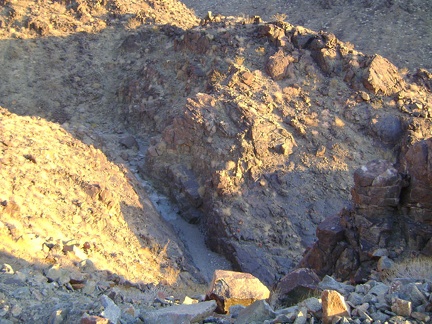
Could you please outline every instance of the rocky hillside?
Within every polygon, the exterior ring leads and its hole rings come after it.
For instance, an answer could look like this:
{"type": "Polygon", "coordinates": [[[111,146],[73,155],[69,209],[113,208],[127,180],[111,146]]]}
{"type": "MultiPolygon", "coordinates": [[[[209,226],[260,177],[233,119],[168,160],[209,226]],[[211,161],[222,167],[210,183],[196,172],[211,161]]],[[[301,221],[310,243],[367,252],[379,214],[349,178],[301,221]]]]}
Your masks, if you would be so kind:
{"type": "MultiPolygon", "coordinates": [[[[173,40],[178,59],[190,59],[186,69],[177,72],[177,78],[184,77],[190,86],[206,84],[205,91],[192,96],[180,110],[164,112],[164,91],[160,91],[156,110],[148,103],[131,102],[134,115],[131,124],[139,120],[139,110],[144,110],[143,123],[149,114],[155,121],[155,129],[162,129],[161,134],[152,138],[145,167],[166,191],[181,205],[184,216],[192,221],[201,221],[211,247],[227,256],[238,269],[255,274],[269,285],[296,264],[304,249],[314,241],[316,225],[326,216],[336,214],[349,201],[353,171],[368,160],[387,159],[395,164],[399,152],[417,139],[405,137],[409,129],[417,129],[425,137],[430,127],[428,119],[431,100],[429,72],[422,70],[413,75],[402,75],[392,63],[378,55],[366,56],[328,33],[319,33],[283,22],[266,23],[224,20],[216,17],[200,30],[186,31],[173,40]],[[168,114],[173,120],[163,130],[168,114]],[[166,182],[176,184],[167,188],[166,182]]],[[[136,82],[156,73],[163,87],[165,78],[157,72],[157,63],[143,69],[136,82]]],[[[128,90],[142,94],[144,89],[129,86],[128,90]]]]}
{"type": "MultiPolygon", "coordinates": [[[[294,269],[300,261],[323,275],[333,273],[342,279],[352,279],[366,256],[374,259],[367,271],[375,268],[374,246],[363,249],[364,242],[393,251],[392,258],[430,250],[430,240],[415,231],[422,229],[416,225],[403,233],[422,238],[398,237],[405,242],[397,251],[395,241],[381,239],[380,225],[372,236],[364,234],[375,221],[362,214],[376,193],[390,192],[398,202],[388,205],[393,215],[372,209],[375,217],[397,217],[399,229],[405,216],[430,222],[415,195],[420,194],[428,201],[428,166],[422,174],[409,160],[414,151],[420,154],[431,131],[432,74],[424,68],[399,70],[391,61],[381,55],[360,53],[353,44],[341,41],[332,32],[316,31],[291,23],[281,14],[266,22],[256,15],[227,17],[213,12],[199,18],[182,3],[175,1],[132,1],[110,0],[24,1],[0,0],[0,71],[2,78],[0,85],[0,163],[1,261],[4,271],[20,278],[2,277],[2,285],[17,285],[14,296],[2,291],[3,317],[13,322],[29,318],[43,322],[53,315],[55,321],[77,321],[84,313],[101,315],[101,308],[118,310],[107,299],[95,301],[101,291],[133,317],[124,321],[138,322],[138,300],[149,300],[145,307],[159,297],[160,304],[175,303],[167,291],[177,290],[177,294],[203,291],[205,264],[210,268],[211,255],[199,248],[196,254],[177,231],[159,215],[142,185],[144,179],[177,205],[177,214],[203,231],[208,246],[228,259],[236,270],[252,273],[270,287],[294,269]],[[337,260],[323,256],[318,262],[305,264],[304,253],[312,261],[323,245],[318,226],[327,216],[335,216],[353,201],[354,211],[340,214],[345,231],[327,251],[342,256],[337,260]],[[369,188],[358,168],[374,160],[386,161],[377,173],[395,169],[398,194],[377,180],[384,188],[369,188]],[[28,295],[34,294],[39,302],[47,296],[55,300],[42,309],[28,295]],[[68,292],[79,301],[83,292],[88,299],[76,303],[69,314],[68,292]],[[14,311],[22,290],[26,296],[14,311]],[[349,271],[334,268],[347,264],[349,271]],[[23,289],[34,284],[36,290],[23,289]]],[[[327,10],[343,8],[344,2],[328,2],[327,10]]],[[[401,7],[387,2],[394,13],[401,7]]],[[[430,12],[427,5],[418,18],[430,12]]]]}

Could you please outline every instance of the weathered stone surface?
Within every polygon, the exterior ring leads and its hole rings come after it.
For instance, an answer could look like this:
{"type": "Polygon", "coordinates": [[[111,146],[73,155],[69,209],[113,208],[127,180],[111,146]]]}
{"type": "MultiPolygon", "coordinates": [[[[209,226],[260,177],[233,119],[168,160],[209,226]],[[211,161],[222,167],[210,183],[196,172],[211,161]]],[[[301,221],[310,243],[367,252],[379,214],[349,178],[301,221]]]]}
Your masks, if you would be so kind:
{"type": "Polygon", "coordinates": [[[332,290],[324,290],[321,297],[322,298],[323,316],[323,323],[328,324],[332,323],[333,318],[337,316],[342,317],[350,317],[350,312],[349,307],[346,303],[344,297],[336,291],[332,290]]]}
{"type": "Polygon", "coordinates": [[[367,68],[364,75],[363,82],[364,86],[368,89],[372,91],[377,94],[391,95],[403,89],[405,85],[402,78],[398,72],[397,68],[390,62],[388,60],[377,54],[371,58],[367,68]]]}
{"type": "Polygon", "coordinates": [[[268,256],[263,249],[259,249],[255,244],[241,244],[234,242],[232,245],[232,249],[236,257],[235,259],[229,257],[229,259],[234,265],[237,268],[243,269],[243,271],[248,273],[252,273],[267,286],[272,284],[276,279],[271,270],[274,264],[268,256]]]}
{"type": "Polygon", "coordinates": [[[11,265],[3,263],[1,267],[0,272],[9,274],[13,274],[15,273],[11,265]]]}
{"type": "Polygon", "coordinates": [[[130,135],[120,138],[119,143],[123,146],[128,149],[130,149],[134,148],[139,149],[139,145],[134,136],[130,135]]]}
{"type": "Polygon", "coordinates": [[[383,115],[378,118],[371,121],[371,127],[373,131],[381,141],[387,144],[393,144],[391,145],[397,144],[400,140],[403,134],[404,129],[401,121],[398,116],[390,115],[383,115]]]}
{"type": "Polygon", "coordinates": [[[145,323],[150,324],[168,323],[177,324],[199,322],[203,320],[207,317],[211,315],[216,308],[216,303],[213,299],[212,301],[201,302],[196,304],[189,305],[185,305],[171,306],[147,313],[142,316],[145,320],[145,323]]]}
{"type": "Polygon", "coordinates": [[[312,56],[315,60],[324,73],[328,75],[339,75],[342,73],[343,65],[343,60],[336,36],[330,33],[320,32],[318,37],[314,39],[311,43],[310,48],[312,51],[312,56]]]}
{"type": "Polygon", "coordinates": [[[275,313],[270,306],[265,300],[257,300],[249,306],[239,312],[238,316],[234,323],[237,324],[263,323],[266,320],[271,319],[275,317],[275,313]]]}
{"type": "Polygon", "coordinates": [[[382,256],[378,261],[377,266],[377,270],[381,272],[386,270],[390,270],[394,265],[394,263],[391,259],[386,256],[382,256]]]}
{"type": "Polygon", "coordinates": [[[400,316],[408,317],[411,315],[412,309],[412,303],[409,301],[398,298],[395,298],[394,302],[392,304],[391,308],[393,312],[400,316]]]}
{"type": "Polygon", "coordinates": [[[121,311],[119,307],[114,303],[112,299],[105,295],[102,295],[100,298],[101,303],[104,308],[104,309],[101,314],[103,317],[109,319],[112,323],[117,323],[121,315],[121,311]]]}
{"type": "Polygon", "coordinates": [[[402,177],[389,161],[381,160],[376,160],[368,163],[355,171],[354,176],[354,187],[352,191],[352,194],[354,202],[357,206],[372,207],[370,206],[385,207],[393,207],[398,205],[400,197],[400,193],[402,188],[402,177]]]}
{"type": "Polygon", "coordinates": [[[288,306],[293,305],[297,303],[306,296],[314,292],[318,289],[319,278],[313,270],[305,268],[301,268],[292,271],[283,277],[278,283],[274,291],[279,303],[283,305],[288,306]]]}
{"type": "MultiPolygon", "coordinates": [[[[117,163],[118,138],[124,127],[136,130],[137,137],[145,140],[162,132],[168,122],[175,119],[178,126],[185,121],[183,129],[173,127],[166,140],[150,140],[154,149],[147,155],[162,157],[154,163],[159,167],[146,175],[161,179],[161,187],[205,196],[202,208],[208,217],[202,224],[211,237],[221,238],[217,249],[231,253],[232,242],[247,248],[236,248],[234,252],[248,252],[248,256],[233,255],[233,259],[273,280],[293,268],[290,260],[297,260],[304,246],[313,242],[315,225],[326,215],[332,215],[345,201],[351,180],[345,175],[363,160],[389,153],[373,147],[369,132],[362,127],[370,121],[340,120],[340,113],[346,109],[358,109],[352,92],[336,74],[330,80],[311,59],[310,52],[319,50],[323,58],[320,64],[323,71],[336,71],[328,62],[349,56],[353,63],[343,62],[356,70],[349,82],[359,77],[364,55],[353,50],[348,54],[333,46],[334,42],[315,33],[278,21],[268,35],[273,44],[264,39],[254,39],[258,28],[235,18],[214,19],[208,14],[212,24],[188,30],[176,27],[176,20],[157,17],[161,11],[177,12],[177,8],[164,1],[151,1],[137,12],[121,5],[120,1],[83,1],[76,16],[82,18],[82,25],[63,20],[75,10],[63,10],[71,1],[38,1],[39,19],[43,19],[45,3],[54,3],[63,13],[50,29],[71,28],[69,37],[26,38],[26,14],[19,1],[3,1],[10,21],[4,20],[13,37],[4,42],[2,100],[9,108],[35,117],[26,121],[25,133],[29,134],[25,151],[15,160],[26,172],[5,172],[2,184],[0,213],[2,217],[1,231],[15,240],[25,231],[32,231],[43,237],[43,232],[58,223],[63,230],[53,230],[53,242],[59,237],[82,236],[92,244],[85,252],[95,263],[94,271],[89,271],[86,286],[94,286],[84,294],[71,289],[72,280],[60,287],[56,281],[48,283],[40,281],[41,289],[26,280],[5,280],[4,285],[27,285],[0,290],[7,322],[46,322],[46,318],[35,320],[25,316],[38,313],[36,307],[46,307],[48,316],[55,309],[77,309],[99,314],[102,308],[97,295],[105,292],[119,305],[127,300],[139,308],[145,308],[141,292],[131,300],[118,291],[123,282],[129,291],[130,282],[99,274],[105,266],[99,260],[107,260],[107,272],[126,271],[125,276],[144,282],[166,280],[170,273],[171,259],[176,261],[174,271],[181,270],[179,279],[186,276],[182,253],[168,260],[162,256],[177,248],[173,231],[164,232],[162,244],[153,244],[150,218],[137,218],[152,206],[147,200],[133,194],[120,180],[123,172],[130,183],[144,152],[128,151],[128,161],[117,174],[116,164],[102,171],[107,177],[96,180],[93,165],[107,162],[88,156],[81,168],[72,168],[76,156],[66,157],[65,150],[49,149],[60,140],[72,148],[79,144],[71,139],[55,140],[46,129],[47,138],[51,140],[45,148],[37,145],[39,141],[32,132],[35,120],[49,118],[65,124],[62,131],[72,131],[76,125],[93,128],[85,132],[87,144],[96,143],[88,136],[104,132],[101,148],[117,163]],[[284,46],[285,52],[297,58],[288,82],[275,82],[262,72],[266,59],[274,50],[274,46],[284,46]],[[109,214],[98,208],[99,201],[106,202],[102,186],[112,178],[120,193],[121,209],[109,214]],[[141,255],[142,249],[163,247],[168,237],[170,241],[157,259],[166,277],[140,270],[147,263],[141,255]],[[65,175],[66,186],[75,189],[87,182],[102,185],[89,187],[88,195],[96,204],[86,199],[77,190],[68,192],[58,179],[46,173],[33,178],[30,171],[41,166],[65,175]],[[166,175],[171,165],[184,166],[196,175],[196,183],[181,182],[181,187],[172,187],[166,175]],[[184,106],[186,97],[209,90],[217,103],[187,112],[191,105],[184,106]],[[48,178],[60,194],[54,205],[66,207],[58,212],[42,207],[50,195],[51,187],[42,181],[48,178]],[[294,128],[300,146],[286,150],[276,150],[294,128]],[[98,26],[99,17],[90,17],[99,11],[109,27],[102,33],[80,33],[98,26]],[[28,190],[28,205],[41,205],[40,210],[26,208],[20,188],[28,190]],[[54,110],[64,110],[71,116],[65,119],[49,114],[54,110]],[[93,300],[71,305],[64,301],[73,298],[86,300],[90,294],[93,300]],[[172,43],[183,42],[185,53],[172,51],[172,43]],[[292,35],[299,50],[292,51],[285,43],[292,35]],[[7,202],[16,199],[21,215],[17,215],[7,202]],[[129,92],[119,89],[123,80],[130,77],[129,92]],[[94,229],[99,236],[88,238],[85,227],[94,229]],[[217,226],[211,228],[209,218],[220,215],[217,226]],[[55,161],[56,154],[68,163],[66,168],[55,161]],[[222,182],[213,181],[212,174],[221,174],[222,182]],[[38,229],[34,226],[40,221],[49,225],[38,229]],[[125,227],[135,230],[130,236],[124,231],[125,227]],[[4,220],[5,215],[23,216],[4,220]],[[245,71],[254,67],[253,77],[245,71]],[[233,161],[234,167],[225,167],[228,161],[233,161]],[[50,296],[59,306],[48,303],[50,296]],[[50,214],[61,216],[53,222],[50,214]],[[39,305],[33,303],[29,295],[39,301],[39,305]],[[320,148],[319,159],[315,155],[316,148],[320,148]],[[129,251],[119,247],[124,242],[129,251]],[[123,253],[126,264],[118,258],[123,253]],[[144,24],[135,30],[133,24],[144,24]],[[90,169],[85,178],[79,176],[90,169]],[[18,221],[25,225],[21,231],[18,221]],[[67,215],[74,215],[71,223],[67,215]]],[[[336,268],[345,268],[351,254],[355,256],[368,243],[388,244],[379,236],[379,225],[360,215],[352,218],[352,226],[362,225],[361,240],[351,232],[335,244],[336,268]],[[373,240],[365,240],[367,224],[372,224],[373,240]]],[[[401,116],[393,102],[400,98],[371,95],[368,102],[371,119],[386,114],[401,116]]],[[[1,130],[1,170],[15,161],[6,152],[10,146],[19,143],[18,132],[7,133],[1,130]]],[[[40,258],[49,263],[67,257],[45,246],[43,250],[21,259],[26,253],[8,256],[24,262],[40,258]]],[[[406,98],[406,104],[427,112],[427,107],[421,100],[406,98]]],[[[304,321],[306,313],[299,308],[296,322],[304,321]]],[[[423,100],[430,103],[430,94],[421,88],[423,100]]],[[[409,237],[415,237],[418,229],[410,226],[409,237]]],[[[11,250],[25,245],[21,237],[11,250]]],[[[393,13],[398,7],[385,0],[393,13]]],[[[320,1],[332,6],[338,1],[320,1]]],[[[413,120],[412,127],[418,117],[405,115],[413,120]]],[[[413,83],[410,92],[418,92],[413,83]]],[[[28,247],[36,250],[40,243],[28,247]]],[[[77,146],[76,154],[85,149],[77,146]]],[[[368,253],[362,253],[362,262],[368,253]]]]}
{"type": "Polygon", "coordinates": [[[425,86],[430,90],[432,90],[432,73],[425,69],[421,68],[419,68],[416,73],[414,77],[415,77],[417,83],[419,83],[425,86]]]}
{"type": "Polygon", "coordinates": [[[423,322],[421,323],[426,323],[430,322],[431,318],[429,314],[418,312],[412,312],[411,315],[411,317],[417,320],[423,322]]]}
{"type": "Polygon", "coordinates": [[[56,264],[47,269],[45,272],[46,277],[51,281],[55,281],[59,283],[60,285],[64,285],[70,281],[70,274],[66,269],[60,268],[60,264],[56,264]]]}
{"type": "Polygon", "coordinates": [[[279,51],[269,58],[268,63],[267,61],[266,69],[269,75],[275,80],[281,80],[285,78],[289,75],[289,66],[293,61],[294,63],[294,58],[291,56],[287,55],[281,50],[279,50],[279,51]]]}
{"type": "Polygon", "coordinates": [[[260,27],[258,32],[261,36],[265,36],[269,38],[269,40],[273,43],[278,47],[283,47],[287,49],[287,50],[292,49],[293,49],[293,45],[290,41],[290,35],[286,35],[284,29],[274,24],[268,24],[260,27]]]}
{"type": "MultiPolygon", "coordinates": [[[[330,216],[318,225],[316,232],[318,240],[306,253],[300,263],[300,267],[311,267],[319,276],[323,276],[329,272],[333,272],[338,258],[344,252],[345,247],[339,243],[345,239],[345,230],[340,223],[340,216],[336,215],[337,216],[330,216]]],[[[344,266],[339,269],[350,269],[345,264],[344,266]]],[[[356,256],[352,253],[349,253],[349,257],[356,256]]]]}
{"type": "Polygon", "coordinates": [[[322,304],[321,300],[315,297],[312,297],[308,298],[299,303],[300,308],[301,307],[305,307],[307,309],[307,313],[310,313],[314,315],[315,317],[320,318],[322,317],[322,304]]]}
{"type": "Polygon", "coordinates": [[[210,39],[203,33],[196,31],[190,30],[184,34],[183,40],[176,40],[173,47],[177,50],[184,50],[186,49],[195,53],[200,54],[204,54],[209,50],[210,46],[210,39]]]}
{"type": "Polygon", "coordinates": [[[404,173],[398,171],[390,162],[383,160],[375,160],[356,170],[354,174],[354,186],[352,193],[354,208],[342,210],[339,218],[328,219],[318,226],[317,234],[318,240],[304,256],[300,263],[301,267],[310,267],[320,275],[331,273],[344,280],[350,279],[360,283],[367,278],[367,273],[373,270],[384,271],[392,266],[392,260],[385,257],[392,251],[393,256],[399,254],[405,249],[421,251],[426,255],[432,254],[431,249],[430,237],[432,232],[430,212],[430,190],[425,188],[431,188],[430,174],[432,169],[429,165],[428,155],[432,140],[416,142],[401,158],[401,168],[404,173]],[[405,236],[406,245],[397,243],[405,236]],[[376,251],[386,251],[380,254],[376,251]]]}
{"type": "Polygon", "coordinates": [[[248,273],[244,273],[224,270],[216,270],[215,272],[207,294],[207,298],[210,299],[216,300],[222,308],[219,311],[226,313],[232,305],[240,304],[246,306],[251,304],[258,300],[264,300],[270,297],[270,292],[268,288],[259,281],[260,280],[248,273]]]}
{"type": "Polygon", "coordinates": [[[323,245],[328,246],[333,246],[344,238],[344,228],[340,224],[340,218],[337,214],[336,216],[332,216],[327,218],[322,222],[318,226],[316,232],[317,238],[323,245]]]}
{"type": "Polygon", "coordinates": [[[432,194],[430,190],[432,183],[432,139],[420,141],[410,147],[405,156],[405,169],[411,177],[410,184],[406,193],[404,196],[407,206],[420,206],[424,208],[431,209],[432,207],[432,194]]]}
{"type": "Polygon", "coordinates": [[[402,286],[398,293],[401,298],[411,301],[412,303],[413,308],[417,307],[421,305],[426,305],[428,302],[426,295],[423,293],[420,287],[421,285],[418,283],[407,283],[409,284],[402,286]]]}
{"type": "Polygon", "coordinates": [[[344,295],[348,295],[349,293],[354,291],[355,289],[353,286],[342,283],[327,275],[319,282],[318,287],[322,290],[333,290],[338,292],[344,295]]]}

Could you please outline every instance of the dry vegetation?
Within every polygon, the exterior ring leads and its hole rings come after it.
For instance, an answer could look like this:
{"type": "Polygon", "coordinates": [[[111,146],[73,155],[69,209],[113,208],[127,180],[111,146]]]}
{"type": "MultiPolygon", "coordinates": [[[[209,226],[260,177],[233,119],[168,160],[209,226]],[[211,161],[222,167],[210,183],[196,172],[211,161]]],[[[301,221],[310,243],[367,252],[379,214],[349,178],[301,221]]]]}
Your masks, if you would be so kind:
{"type": "Polygon", "coordinates": [[[415,258],[409,258],[395,263],[391,269],[385,271],[384,279],[388,281],[398,278],[408,278],[418,280],[432,280],[432,258],[428,257],[417,257],[415,258]]]}

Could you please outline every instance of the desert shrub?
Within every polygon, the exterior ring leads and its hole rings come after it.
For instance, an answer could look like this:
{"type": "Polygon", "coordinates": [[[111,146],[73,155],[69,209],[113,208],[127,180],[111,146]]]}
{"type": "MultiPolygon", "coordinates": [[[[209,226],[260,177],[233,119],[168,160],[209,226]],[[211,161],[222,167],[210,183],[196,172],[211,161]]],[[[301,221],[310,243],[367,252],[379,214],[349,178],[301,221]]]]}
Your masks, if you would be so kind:
{"type": "Polygon", "coordinates": [[[277,22],[284,22],[286,20],[287,16],[286,14],[282,13],[277,13],[271,17],[271,19],[277,22]]]}
{"type": "Polygon", "coordinates": [[[406,259],[400,262],[396,262],[392,268],[386,271],[385,278],[390,281],[396,278],[404,278],[421,279],[425,279],[432,280],[432,257],[418,257],[416,258],[412,258],[406,259]]]}

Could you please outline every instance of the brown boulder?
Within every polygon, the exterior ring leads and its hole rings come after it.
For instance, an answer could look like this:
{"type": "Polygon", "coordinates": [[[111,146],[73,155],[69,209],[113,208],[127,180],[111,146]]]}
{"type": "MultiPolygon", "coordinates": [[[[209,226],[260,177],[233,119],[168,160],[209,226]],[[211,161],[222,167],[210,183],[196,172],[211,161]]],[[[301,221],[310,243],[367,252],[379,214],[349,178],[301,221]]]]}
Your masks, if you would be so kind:
{"type": "Polygon", "coordinates": [[[289,75],[289,66],[295,59],[291,56],[287,55],[281,50],[279,50],[279,51],[269,58],[268,63],[267,61],[266,69],[269,75],[275,80],[281,80],[285,78],[289,75]]]}
{"type": "Polygon", "coordinates": [[[352,195],[354,203],[359,207],[371,208],[371,206],[382,207],[395,207],[399,204],[400,194],[402,187],[402,177],[389,161],[382,160],[375,160],[368,163],[355,171],[354,176],[354,187],[352,190],[352,195]]]}
{"type": "Polygon", "coordinates": [[[290,37],[286,35],[285,31],[284,29],[273,24],[267,24],[269,25],[264,25],[260,28],[259,33],[260,35],[268,37],[270,41],[274,44],[279,47],[285,47],[288,49],[293,49],[293,45],[292,45],[290,37]]]}
{"type": "Polygon", "coordinates": [[[432,209],[432,192],[430,189],[432,186],[432,139],[419,141],[410,148],[409,148],[405,156],[405,170],[410,176],[410,184],[404,197],[406,201],[407,206],[414,206],[432,209]]]}
{"type": "Polygon", "coordinates": [[[344,228],[340,224],[340,220],[339,216],[333,216],[327,218],[322,222],[318,226],[316,232],[317,237],[323,245],[329,246],[333,246],[344,238],[344,228]]]}
{"type": "Polygon", "coordinates": [[[272,300],[275,300],[282,305],[287,306],[294,305],[304,299],[309,295],[317,290],[320,279],[314,271],[308,268],[301,268],[294,270],[283,277],[277,284],[272,297],[272,300]]]}
{"type": "MultiPolygon", "coordinates": [[[[340,221],[340,216],[336,215],[327,218],[319,224],[316,231],[317,239],[318,239],[315,243],[306,253],[300,262],[300,266],[313,269],[319,277],[334,271],[335,265],[339,257],[345,249],[346,245],[345,238],[345,230],[340,221]]],[[[347,270],[348,269],[352,268],[345,265],[347,270]]]]}
{"type": "Polygon", "coordinates": [[[175,40],[174,45],[175,50],[183,50],[188,49],[188,50],[197,54],[205,54],[210,48],[210,40],[205,34],[198,31],[187,31],[184,35],[183,40],[175,40]]]}
{"type": "Polygon", "coordinates": [[[404,89],[405,85],[403,80],[396,67],[391,62],[376,53],[371,59],[365,72],[363,76],[363,85],[368,89],[374,92],[375,94],[392,95],[404,89]]]}
{"type": "Polygon", "coordinates": [[[258,300],[263,300],[270,297],[270,291],[265,285],[261,283],[259,279],[248,273],[223,270],[215,270],[206,299],[216,301],[218,305],[217,312],[222,313],[227,313],[230,307],[238,304],[248,306],[258,300]]]}

